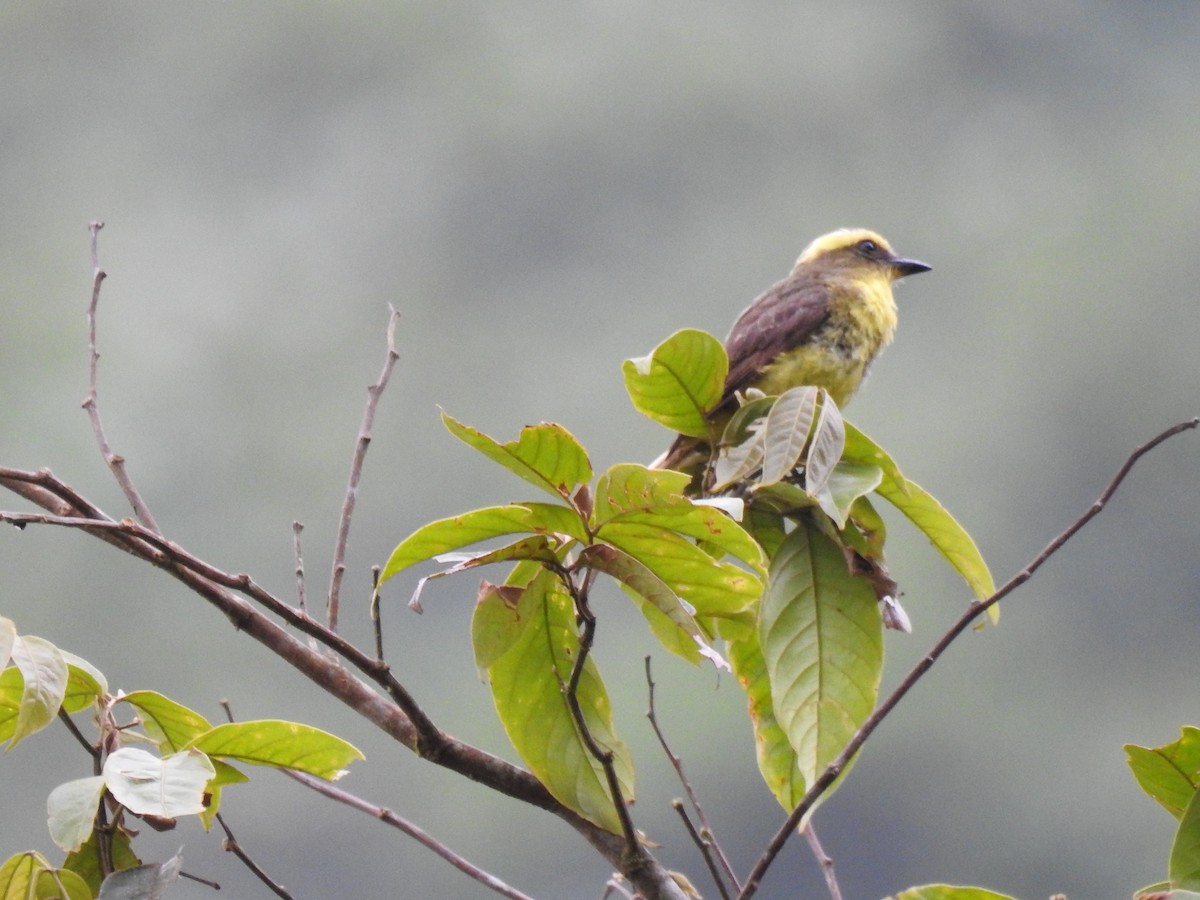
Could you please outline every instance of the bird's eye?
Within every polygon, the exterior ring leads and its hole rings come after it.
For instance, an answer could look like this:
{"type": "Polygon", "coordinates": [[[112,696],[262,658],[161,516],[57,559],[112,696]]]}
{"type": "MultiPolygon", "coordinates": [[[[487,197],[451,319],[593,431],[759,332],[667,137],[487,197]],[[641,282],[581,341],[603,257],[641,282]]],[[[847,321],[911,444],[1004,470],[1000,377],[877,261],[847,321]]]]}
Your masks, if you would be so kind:
{"type": "Polygon", "coordinates": [[[879,249],[878,245],[874,240],[866,239],[858,242],[857,247],[860,252],[865,255],[872,256],[878,253],[879,249]]]}

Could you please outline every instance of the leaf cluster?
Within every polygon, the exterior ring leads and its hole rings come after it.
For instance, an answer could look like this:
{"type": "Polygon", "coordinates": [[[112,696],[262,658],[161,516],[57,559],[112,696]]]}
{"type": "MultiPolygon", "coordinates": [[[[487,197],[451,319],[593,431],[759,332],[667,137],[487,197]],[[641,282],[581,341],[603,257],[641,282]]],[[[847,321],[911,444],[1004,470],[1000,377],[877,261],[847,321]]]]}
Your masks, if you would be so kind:
{"type": "Polygon", "coordinates": [[[249,764],[301,771],[330,781],[341,777],[350,762],[363,756],[354,746],[317,728],[288,721],[263,720],[215,725],[196,712],[156,692],[148,690],[111,694],[103,674],[87,661],[37,636],[19,634],[13,622],[0,616],[0,739],[12,748],[46,728],[54,719],[89,712],[98,737],[89,747],[96,765],[93,775],[65,782],[52,790],[47,801],[50,837],[68,856],[59,869],[32,851],[15,855],[0,865],[0,897],[62,897],[85,900],[98,896],[148,897],[178,875],[179,860],[143,866],[134,849],[135,830],[127,825],[127,817],[139,818],[158,830],[173,828],[179,816],[196,816],[208,831],[220,809],[223,788],[250,780],[237,765],[249,764]],[[117,721],[125,709],[134,715],[130,722],[117,721]]]}

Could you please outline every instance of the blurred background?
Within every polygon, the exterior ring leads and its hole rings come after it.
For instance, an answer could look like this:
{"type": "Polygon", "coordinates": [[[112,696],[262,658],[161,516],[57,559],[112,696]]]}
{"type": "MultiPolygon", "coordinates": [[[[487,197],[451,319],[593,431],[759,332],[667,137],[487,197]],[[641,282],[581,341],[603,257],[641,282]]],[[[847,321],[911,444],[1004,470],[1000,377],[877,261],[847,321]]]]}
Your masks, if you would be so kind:
{"type": "MultiPolygon", "coordinates": [[[[1003,582],[1093,501],[1131,449],[1170,423],[1199,414],[1196,286],[1200,260],[1200,6],[1194,3],[617,3],[8,4],[0,14],[0,465],[52,469],[117,518],[128,514],[79,407],[86,391],[87,222],[103,219],[100,406],[109,435],[167,535],[210,562],[294,597],[291,521],[303,521],[309,597],[320,606],[365,389],[381,368],[388,303],[400,310],[398,369],[379,411],[351,539],[343,621],[347,636],[368,642],[369,569],[419,524],[466,509],[528,497],[531,489],[454,440],[438,423],[438,407],[504,440],[541,419],[563,423],[588,447],[595,468],[655,457],[670,436],[630,409],[619,366],[682,326],[723,334],[745,304],[785,273],[809,239],[836,226],[871,226],[935,270],[900,286],[901,330],[848,414],[960,518],[1003,582]]],[[[1164,876],[1173,820],[1133,785],[1121,745],[1160,745],[1197,720],[1199,437],[1188,433],[1144,460],[1105,512],[1005,605],[1001,626],[962,637],[868,745],[853,775],[814,820],[849,898],[873,898],[931,881],[982,885],[1020,897],[1117,897],[1164,876]]],[[[0,615],[91,660],[120,689],[154,688],[216,720],[225,697],[239,718],[290,717],[337,732],[367,752],[341,786],[408,817],[501,878],[538,897],[598,898],[609,869],[560,822],[422,763],[331,701],[171,580],[78,533],[0,530],[0,615]]],[[[653,652],[660,718],[737,866],[746,871],[783,816],[759,779],[738,685],[657,651],[624,599],[601,597],[598,659],[640,772],[636,818],[668,862],[714,894],[668,803],[681,792],[646,723],[642,656],[653,652]]],[[[264,770],[251,783],[226,793],[224,813],[253,857],[298,897],[492,897],[415,843],[264,770]]],[[[475,575],[431,584],[421,618],[403,608],[416,574],[397,580],[384,599],[389,660],[436,721],[459,737],[514,759],[468,653],[475,575]]],[[[44,827],[45,796],[57,783],[90,773],[89,761],[58,728],[7,753],[0,778],[0,858],[30,848],[60,860],[44,827]]],[[[885,688],[895,684],[961,610],[968,592],[909,525],[892,517],[889,559],[917,633],[888,636],[885,688]]],[[[268,895],[210,836],[188,822],[142,847],[162,859],[184,844],[185,867],[242,898],[268,895]]],[[[762,897],[822,897],[820,873],[803,843],[793,840],[765,882],[762,897]]],[[[211,897],[209,888],[183,883],[177,897],[211,897]]]]}

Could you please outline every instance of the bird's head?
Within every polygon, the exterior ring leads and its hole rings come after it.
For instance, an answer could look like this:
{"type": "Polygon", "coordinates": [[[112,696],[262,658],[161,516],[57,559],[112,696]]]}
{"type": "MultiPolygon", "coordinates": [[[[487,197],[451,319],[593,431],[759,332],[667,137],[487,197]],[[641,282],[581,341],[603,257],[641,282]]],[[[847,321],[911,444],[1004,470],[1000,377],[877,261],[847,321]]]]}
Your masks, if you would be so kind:
{"type": "Polygon", "coordinates": [[[867,229],[840,229],[817,238],[803,251],[793,270],[793,275],[805,270],[842,274],[864,280],[875,280],[881,276],[892,282],[905,276],[929,271],[931,267],[923,262],[898,256],[882,236],[867,229]]]}

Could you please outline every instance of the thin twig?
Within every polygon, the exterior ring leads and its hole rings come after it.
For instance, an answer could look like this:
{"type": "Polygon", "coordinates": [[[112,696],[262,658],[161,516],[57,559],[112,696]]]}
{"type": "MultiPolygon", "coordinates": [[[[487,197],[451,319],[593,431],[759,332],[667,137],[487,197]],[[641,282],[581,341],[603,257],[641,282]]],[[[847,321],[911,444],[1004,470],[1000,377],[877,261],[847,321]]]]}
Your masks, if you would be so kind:
{"type": "Polygon", "coordinates": [[[367,450],[372,438],[371,432],[379,400],[386,387],[398,357],[395,347],[395,330],[400,314],[389,304],[389,316],[387,328],[387,350],[384,363],[377,381],[368,387],[368,398],[365,407],[356,444],[341,513],[334,550],[330,588],[327,603],[327,625],[331,631],[337,631],[340,602],[340,592],[345,570],[345,561],[350,525],[367,450]]]}
{"type": "MultiPolygon", "coordinates": [[[[701,850],[705,853],[705,847],[711,847],[720,863],[722,869],[735,891],[741,891],[741,886],[724,851],[716,839],[714,831],[701,806],[698,797],[684,771],[681,759],[671,749],[657,720],[655,701],[655,683],[652,677],[651,666],[651,658],[648,654],[644,659],[645,674],[648,687],[648,707],[646,715],[664,752],[674,768],[701,825],[698,837],[702,841],[701,850]]],[[[714,872],[714,879],[723,896],[727,896],[721,878],[714,872]]]]}
{"type": "MultiPolygon", "coordinates": [[[[379,602],[372,602],[370,606],[370,615],[373,627],[375,641],[376,659],[379,664],[384,664],[381,612],[379,602]]],[[[378,565],[374,565],[371,570],[372,576],[373,598],[378,598],[379,580],[382,568],[378,565]]]]}
{"type": "Polygon", "coordinates": [[[724,883],[719,869],[711,851],[711,842],[704,839],[697,830],[691,821],[683,802],[678,799],[672,800],[672,806],[680,817],[689,836],[700,852],[721,897],[725,900],[730,900],[730,895],[724,883]]]}
{"type": "Polygon", "coordinates": [[[215,818],[225,833],[226,837],[222,844],[223,849],[234,854],[263,884],[277,896],[288,900],[292,900],[292,895],[281,885],[271,879],[261,867],[249,856],[236,839],[221,814],[217,813],[215,818]]]}
{"type": "Polygon", "coordinates": [[[906,676],[883,703],[871,714],[838,755],[814,782],[769,843],[752,870],[738,900],[747,900],[755,894],[765,873],[790,836],[820,796],[825,793],[868,738],[899,702],[916,684],[950,645],[978,616],[1029,580],[1036,571],[1085,525],[1101,512],[1136,463],[1146,454],[1171,437],[1200,425],[1200,418],[1193,418],[1170,427],[1132,452],[1099,498],[1077,519],[1047,545],[1029,564],[984,601],[972,600],[965,611],[906,676]]]}
{"type": "Polygon", "coordinates": [[[295,573],[297,592],[298,608],[302,613],[307,614],[304,566],[302,548],[302,533],[304,526],[300,521],[294,521],[292,525],[294,540],[295,573]]]}
{"type": "Polygon", "coordinates": [[[82,405],[87,412],[103,459],[109,467],[131,506],[136,517],[151,531],[160,532],[157,524],[126,471],[124,457],[112,451],[104,432],[98,407],[98,363],[100,358],[97,342],[97,312],[101,286],[107,275],[100,265],[98,254],[98,233],[104,226],[104,222],[94,221],[89,225],[93,277],[91,298],[87,313],[88,327],[89,364],[88,372],[89,386],[88,393],[82,405]]]}
{"type": "Polygon", "coordinates": [[[387,809],[368,802],[307,773],[281,768],[283,773],[313,790],[331,799],[367,814],[399,830],[438,855],[465,874],[501,895],[516,900],[532,900],[528,896],[470,862],[427,833],[422,829],[387,809]]]}
{"type": "Polygon", "coordinates": [[[833,860],[825,851],[820,842],[810,819],[802,831],[807,840],[808,844],[822,871],[832,900],[842,900],[842,896],[836,876],[833,860]]]}

